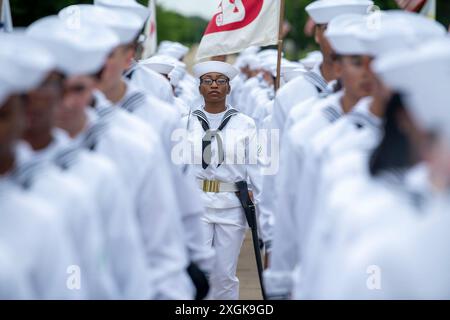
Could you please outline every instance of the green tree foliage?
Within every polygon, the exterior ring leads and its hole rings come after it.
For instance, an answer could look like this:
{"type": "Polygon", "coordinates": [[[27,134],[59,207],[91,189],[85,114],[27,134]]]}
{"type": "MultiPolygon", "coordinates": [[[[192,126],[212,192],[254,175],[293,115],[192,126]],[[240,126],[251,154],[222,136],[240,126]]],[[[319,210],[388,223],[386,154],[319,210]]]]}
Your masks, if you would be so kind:
{"type": "Polygon", "coordinates": [[[437,0],[437,20],[444,24],[445,26],[449,26],[450,24],[450,1],[446,0],[437,0]]]}
{"type": "Polygon", "coordinates": [[[41,0],[37,1],[21,0],[10,0],[12,15],[14,26],[20,26],[25,27],[33,22],[38,19],[45,16],[57,14],[61,9],[67,6],[74,4],[88,3],[92,3],[94,1],[86,0],[41,0]]]}
{"type": "Polygon", "coordinates": [[[173,11],[167,10],[160,6],[157,6],[157,27],[158,39],[159,41],[166,40],[170,40],[180,42],[186,44],[192,44],[200,42],[200,41],[208,23],[207,21],[199,17],[185,17],[173,11]]]}
{"type": "MultiPolygon", "coordinates": [[[[299,52],[309,51],[314,48],[316,48],[313,38],[306,36],[304,32],[304,29],[308,16],[304,8],[313,1],[309,0],[286,0],[286,9],[285,14],[287,19],[291,25],[291,30],[286,39],[292,40],[296,47],[295,51],[299,52]]],[[[398,8],[393,0],[374,0],[376,5],[383,9],[398,8]]]]}
{"type": "MultiPolygon", "coordinates": [[[[169,40],[181,42],[188,45],[199,42],[207,25],[207,21],[198,17],[185,17],[177,13],[157,6],[157,27],[159,40],[169,40]]],[[[14,25],[25,27],[41,17],[56,14],[64,7],[74,4],[93,3],[93,0],[41,0],[37,1],[21,0],[10,0],[12,11],[14,25]]],[[[139,0],[142,4],[147,5],[147,0],[139,0]]]]}

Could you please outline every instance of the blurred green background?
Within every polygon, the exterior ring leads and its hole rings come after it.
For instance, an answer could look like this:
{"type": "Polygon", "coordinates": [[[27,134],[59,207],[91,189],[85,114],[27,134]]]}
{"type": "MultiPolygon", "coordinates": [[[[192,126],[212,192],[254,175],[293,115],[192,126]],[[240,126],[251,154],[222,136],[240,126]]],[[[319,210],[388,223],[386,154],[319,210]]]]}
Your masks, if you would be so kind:
{"type": "MultiPolygon", "coordinates": [[[[185,17],[177,13],[157,6],[157,21],[158,41],[169,40],[180,42],[187,45],[191,45],[199,42],[208,22],[202,18],[196,17],[185,17]]],[[[313,38],[305,36],[304,29],[307,19],[307,15],[304,9],[313,0],[286,0],[286,18],[291,26],[291,30],[287,36],[285,43],[285,48],[288,52],[287,56],[290,58],[297,58],[306,52],[315,48],[313,38]]],[[[37,1],[21,0],[10,0],[11,4],[14,24],[16,26],[27,26],[38,18],[57,13],[62,8],[71,4],[84,3],[92,3],[92,0],[41,0],[37,1]]],[[[447,26],[450,24],[450,0],[437,0],[437,19],[447,26]]],[[[398,8],[394,0],[373,0],[381,9],[398,8]]],[[[147,0],[139,0],[142,4],[147,5],[147,0]]]]}

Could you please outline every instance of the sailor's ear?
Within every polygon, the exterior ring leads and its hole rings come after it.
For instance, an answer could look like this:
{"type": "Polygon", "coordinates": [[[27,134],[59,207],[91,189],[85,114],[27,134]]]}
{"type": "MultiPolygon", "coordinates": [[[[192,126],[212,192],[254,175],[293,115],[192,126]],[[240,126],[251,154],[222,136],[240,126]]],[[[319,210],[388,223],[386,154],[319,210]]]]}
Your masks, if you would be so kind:
{"type": "Polygon", "coordinates": [[[227,94],[230,94],[231,92],[231,87],[229,83],[228,85],[227,94]]]}

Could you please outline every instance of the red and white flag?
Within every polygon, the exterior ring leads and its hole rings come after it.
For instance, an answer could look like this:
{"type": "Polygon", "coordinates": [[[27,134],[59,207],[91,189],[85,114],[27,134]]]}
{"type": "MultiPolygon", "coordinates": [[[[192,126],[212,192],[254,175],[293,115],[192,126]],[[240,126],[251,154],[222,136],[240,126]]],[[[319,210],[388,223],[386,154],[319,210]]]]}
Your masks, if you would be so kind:
{"type": "Polygon", "coordinates": [[[148,5],[149,9],[151,13],[146,25],[144,32],[146,39],[144,45],[144,50],[142,58],[148,58],[156,52],[157,46],[157,40],[156,9],[156,0],[149,0],[148,5]]]}
{"type": "Polygon", "coordinates": [[[197,60],[209,57],[230,54],[239,52],[252,45],[263,46],[276,44],[278,40],[278,34],[280,10],[280,0],[209,0],[219,2],[217,12],[213,17],[206,30],[201,41],[197,54],[197,60]]]}

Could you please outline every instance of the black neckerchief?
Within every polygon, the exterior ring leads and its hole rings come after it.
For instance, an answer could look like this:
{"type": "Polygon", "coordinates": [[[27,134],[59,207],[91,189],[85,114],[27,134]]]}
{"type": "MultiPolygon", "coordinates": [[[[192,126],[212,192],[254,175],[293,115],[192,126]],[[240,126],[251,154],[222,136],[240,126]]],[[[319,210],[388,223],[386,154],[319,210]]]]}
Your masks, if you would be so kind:
{"type": "Polygon", "coordinates": [[[217,130],[210,130],[209,122],[204,112],[200,110],[195,110],[193,113],[199,120],[205,133],[202,139],[202,165],[203,169],[207,168],[211,162],[212,155],[211,148],[211,143],[213,138],[217,136],[217,141],[219,149],[219,162],[218,167],[223,163],[225,158],[222,146],[222,141],[218,133],[225,128],[232,116],[233,116],[239,113],[236,109],[231,108],[227,111],[226,111],[217,130]]]}

